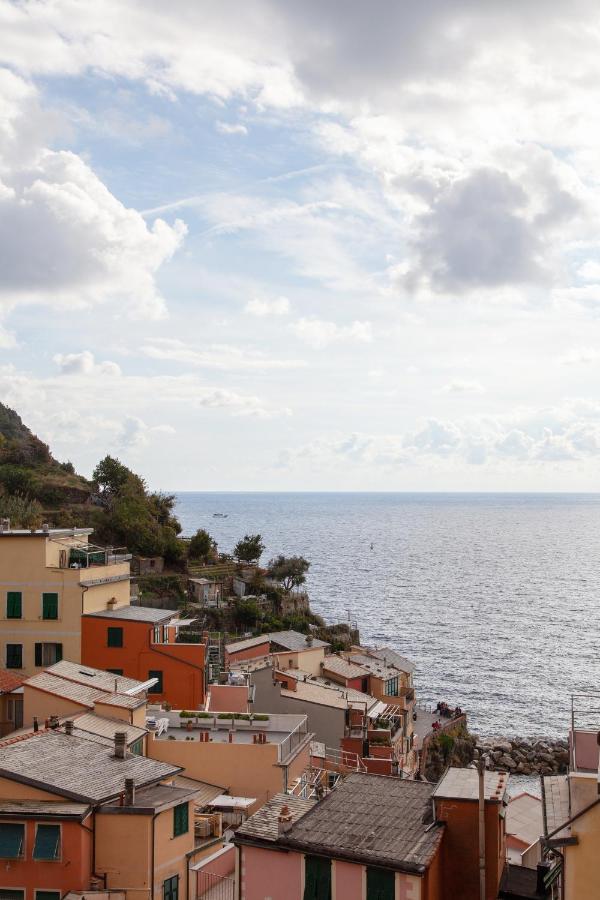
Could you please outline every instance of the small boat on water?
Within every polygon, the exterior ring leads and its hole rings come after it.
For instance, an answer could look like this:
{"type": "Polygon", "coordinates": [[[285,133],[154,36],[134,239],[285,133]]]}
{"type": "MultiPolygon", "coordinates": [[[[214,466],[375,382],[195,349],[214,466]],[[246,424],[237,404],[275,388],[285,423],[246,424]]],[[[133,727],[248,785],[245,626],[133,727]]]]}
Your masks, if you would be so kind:
{"type": "Polygon", "coordinates": [[[225,514],[220,512],[215,512],[217,513],[213,513],[213,517],[223,518],[227,518],[229,514],[225,514]]]}

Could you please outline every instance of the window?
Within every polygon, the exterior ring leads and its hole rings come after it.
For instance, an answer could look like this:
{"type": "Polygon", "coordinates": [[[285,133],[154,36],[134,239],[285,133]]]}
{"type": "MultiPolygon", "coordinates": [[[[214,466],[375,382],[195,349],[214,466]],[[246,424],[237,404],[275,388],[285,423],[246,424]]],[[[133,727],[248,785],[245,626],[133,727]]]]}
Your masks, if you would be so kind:
{"type": "Polygon", "coordinates": [[[22,596],[21,592],[16,591],[7,592],[7,598],[6,617],[10,619],[22,619],[22,596]]]}
{"type": "Polygon", "coordinates": [[[110,668],[106,670],[106,671],[117,676],[123,676],[123,669],[114,668],[110,668]]]}
{"type": "Polygon", "coordinates": [[[24,854],[24,842],[25,828],[24,824],[10,823],[0,823],[0,859],[16,859],[21,858],[24,854]]]}
{"type": "Polygon", "coordinates": [[[143,739],[141,738],[136,741],[130,746],[130,752],[134,755],[143,755],[143,739]]]}
{"type": "Polygon", "coordinates": [[[157,683],[149,687],[148,693],[154,694],[154,693],[158,694],[163,693],[163,674],[162,670],[149,670],[148,675],[148,679],[157,678],[157,683]]]}
{"type": "Polygon", "coordinates": [[[33,854],[33,860],[56,860],[60,858],[60,825],[43,825],[41,824],[37,826],[33,854]]]}
{"type": "Polygon", "coordinates": [[[179,876],[175,875],[167,879],[163,882],[163,900],[178,900],[179,896],[179,876]]]}
{"type": "Polygon", "coordinates": [[[187,833],[189,829],[188,816],[188,802],[177,805],[174,809],[174,817],[173,836],[176,837],[187,833]]]}
{"type": "Polygon", "coordinates": [[[54,620],[58,619],[58,593],[43,593],[42,598],[42,618],[46,620],[54,620]]]}
{"type": "Polygon", "coordinates": [[[389,696],[398,696],[398,677],[390,679],[385,682],[385,694],[389,696]]]}
{"type": "Polygon", "coordinates": [[[35,666],[50,666],[62,660],[63,656],[62,649],[62,643],[35,643],[35,666]]]}
{"type": "Polygon", "coordinates": [[[322,857],[307,855],[305,858],[305,879],[304,900],[331,900],[331,860],[322,857]]]}
{"type": "Polygon", "coordinates": [[[6,644],[6,668],[19,669],[23,667],[23,648],[21,644],[6,644]]]}
{"type": "Polygon", "coordinates": [[[61,891],[37,890],[35,892],[35,900],[61,900],[61,891]]]}
{"type": "Polygon", "coordinates": [[[12,888],[14,889],[0,889],[0,900],[25,900],[25,891],[23,890],[12,888]]]}
{"type": "Polygon", "coordinates": [[[123,647],[123,627],[108,627],[107,632],[107,647],[123,647]]]}
{"type": "Polygon", "coordinates": [[[395,873],[389,870],[367,867],[367,900],[394,900],[395,894],[395,873]]]}

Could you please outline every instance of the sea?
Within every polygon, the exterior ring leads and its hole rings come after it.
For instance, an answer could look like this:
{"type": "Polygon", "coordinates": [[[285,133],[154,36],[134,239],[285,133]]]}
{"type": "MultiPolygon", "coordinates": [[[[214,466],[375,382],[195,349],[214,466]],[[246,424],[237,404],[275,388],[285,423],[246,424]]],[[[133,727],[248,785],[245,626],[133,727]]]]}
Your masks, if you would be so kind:
{"type": "Polygon", "coordinates": [[[595,699],[586,695],[600,689],[600,494],[358,493],[201,493],[178,493],[176,511],[186,536],[201,527],[207,529],[226,553],[246,534],[261,533],[266,547],[262,564],[278,553],[304,556],[311,564],[306,586],[313,610],[329,622],[357,622],[363,644],[393,647],[416,664],[415,682],[419,701],[426,704],[442,700],[466,709],[471,730],[482,735],[565,737],[569,727],[573,702],[577,723],[600,726],[600,693],[595,699]]]}

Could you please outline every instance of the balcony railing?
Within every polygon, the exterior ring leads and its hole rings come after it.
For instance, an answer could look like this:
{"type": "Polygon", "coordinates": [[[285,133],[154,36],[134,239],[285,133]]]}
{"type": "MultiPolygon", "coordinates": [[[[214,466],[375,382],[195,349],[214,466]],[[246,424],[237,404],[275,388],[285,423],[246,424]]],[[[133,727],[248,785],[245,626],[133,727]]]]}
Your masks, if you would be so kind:
{"type": "Polygon", "coordinates": [[[281,763],[305,740],[307,733],[307,720],[300,722],[294,729],[278,746],[278,762],[281,763]]]}

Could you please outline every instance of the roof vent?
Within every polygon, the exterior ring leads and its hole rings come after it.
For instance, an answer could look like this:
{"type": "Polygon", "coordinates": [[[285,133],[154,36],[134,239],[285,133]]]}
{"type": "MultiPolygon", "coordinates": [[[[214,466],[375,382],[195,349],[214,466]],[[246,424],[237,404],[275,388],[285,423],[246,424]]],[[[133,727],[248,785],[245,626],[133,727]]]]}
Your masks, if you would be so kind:
{"type": "Polygon", "coordinates": [[[292,829],[293,821],[292,814],[287,804],[284,804],[281,809],[278,819],[278,831],[280,835],[288,832],[292,829]]]}
{"type": "Polygon", "coordinates": [[[64,724],[65,734],[73,736],[74,723],[73,720],[67,720],[64,724]]]}

